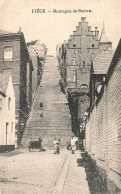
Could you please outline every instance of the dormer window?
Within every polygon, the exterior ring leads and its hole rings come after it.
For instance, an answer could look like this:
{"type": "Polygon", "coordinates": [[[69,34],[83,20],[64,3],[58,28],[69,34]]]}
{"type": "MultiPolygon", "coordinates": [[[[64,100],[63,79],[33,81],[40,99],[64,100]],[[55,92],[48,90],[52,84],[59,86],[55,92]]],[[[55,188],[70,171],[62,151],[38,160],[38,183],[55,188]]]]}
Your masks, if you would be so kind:
{"type": "Polygon", "coordinates": [[[4,50],[4,60],[7,60],[8,61],[13,59],[13,48],[11,47],[5,47],[4,50]]]}

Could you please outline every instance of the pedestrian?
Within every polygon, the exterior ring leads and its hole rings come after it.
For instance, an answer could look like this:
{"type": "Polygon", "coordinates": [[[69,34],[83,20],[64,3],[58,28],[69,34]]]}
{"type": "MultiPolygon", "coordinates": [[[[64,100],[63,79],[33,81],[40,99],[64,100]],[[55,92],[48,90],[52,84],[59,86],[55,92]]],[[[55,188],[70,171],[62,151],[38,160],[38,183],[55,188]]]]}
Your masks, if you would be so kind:
{"type": "Polygon", "coordinates": [[[70,150],[71,146],[71,137],[68,142],[67,140],[67,150],[70,150]]]}
{"type": "Polygon", "coordinates": [[[57,154],[60,154],[60,138],[58,138],[57,143],[57,154]]]}
{"type": "Polygon", "coordinates": [[[57,142],[56,137],[55,137],[53,142],[54,146],[54,154],[56,154],[57,144],[56,146],[57,142]]]}
{"type": "Polygon", "coordinates": [[[60,152],[60,139],[54,138],[53,145],[54,143],[54,154],[59,154],[60,152]]]}
{"type": "Polygon", "coordinates": [[[76,145],[74,137],[72,135],[71,142],[71,146],[72,154],[74,154],[76,149],[76,145]]]}

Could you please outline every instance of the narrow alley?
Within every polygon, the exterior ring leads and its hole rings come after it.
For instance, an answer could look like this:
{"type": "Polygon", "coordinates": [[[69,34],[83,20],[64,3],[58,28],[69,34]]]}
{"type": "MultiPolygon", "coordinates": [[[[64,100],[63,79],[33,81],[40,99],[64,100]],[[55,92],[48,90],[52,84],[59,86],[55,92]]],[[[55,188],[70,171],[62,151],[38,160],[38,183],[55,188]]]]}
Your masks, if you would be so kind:
{"type": "Polygon", "coordinates": [[[33,103],[33,108],[29,120],[28,120],[21,144],[21,149],[11,152],[1,154],[0,165],[0,177],[1,193],[18,194],[18,193],[41,194],[39,193],[45,194],[49,193],[54,194],[84,194],[102,192],[104,191],[101,181],[97,175],[92,167],[87,156],[83,157],[84,153],[79,150],[76,151],[75,154],[71,154],[71,151],[66,149],[66,143],[72,134],[71,129],[71,119],[66,97],[60,90],[58,82],[60,78],[59,72],[57,69],[57,61],[55,57],[47,57],[42,81],[33,103]],[[29,153],[28,146],[31,137],[41,137],[43,141],[42,144],[46,151],[44,152],[40,152],[36,149],[29,153]],[[60,155],[53,155],[53,139],[55,136],[61,138],[60,155]],[[40,103],[43,103],[43,107],[40,107],[40,103]]]}

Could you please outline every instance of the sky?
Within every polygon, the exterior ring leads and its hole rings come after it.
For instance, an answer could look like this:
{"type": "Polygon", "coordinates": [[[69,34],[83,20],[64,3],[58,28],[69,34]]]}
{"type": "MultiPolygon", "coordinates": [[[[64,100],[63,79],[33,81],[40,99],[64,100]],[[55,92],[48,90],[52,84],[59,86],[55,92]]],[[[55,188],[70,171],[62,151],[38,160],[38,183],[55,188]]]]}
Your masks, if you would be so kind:
{"type": "Polygon", "coordinates": [[[121,36],[121,0],[0,0],[0,16],[1,20],[0,25],[0,29],[12,32],[17,32],[21,26],[21,29],[24,34],[26,42],[33,40],[39,39],[41,43],[45,43],[48,49],[49,49],[48,53],[55,55],[56,45],[61,43],[65,40],[68,40],[70,36],[76,28],[76,27],[81,20],[81,17],[86,17],[86,21],[90,24],[92,31],[97,26],[100,34],[103,26],[103,22],[104,20],[106,30],[109,38],[112,43],[113,41],[113,48],[116,48],[121,36]],[[71,13],[53,13],[53,9],[60,10],[71,10],[71,13]],[[32,13],[32,9],[45,9],[45,13],[32,13]],[[91,10],[91,12],[79,12],[79,10],[91,10]],[[78,12],[73,13],[74,8],[78,12]]]}

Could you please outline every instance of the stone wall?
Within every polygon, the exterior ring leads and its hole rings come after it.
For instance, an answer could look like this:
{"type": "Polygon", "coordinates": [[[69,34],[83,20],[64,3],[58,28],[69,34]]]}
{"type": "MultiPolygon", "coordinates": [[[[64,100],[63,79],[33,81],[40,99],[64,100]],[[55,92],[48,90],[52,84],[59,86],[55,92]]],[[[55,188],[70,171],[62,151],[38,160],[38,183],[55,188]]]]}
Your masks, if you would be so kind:
{"type": "Polygon", "coordinates": [[[86,150],[91,157],[93,161],[95,161],[99,174],[109,190],[114,193],[119,192],[120,189],[121,191],[121,83],[121,59],[120,59],[112,66],[115,66],[114,70],[113,68],[113,73],[108,75],[107,77],[107,81],[104,87],[104,90],[101,97],[94,102],[93,105],[92,109],[90,110],[86,125],[86,150]]]}

